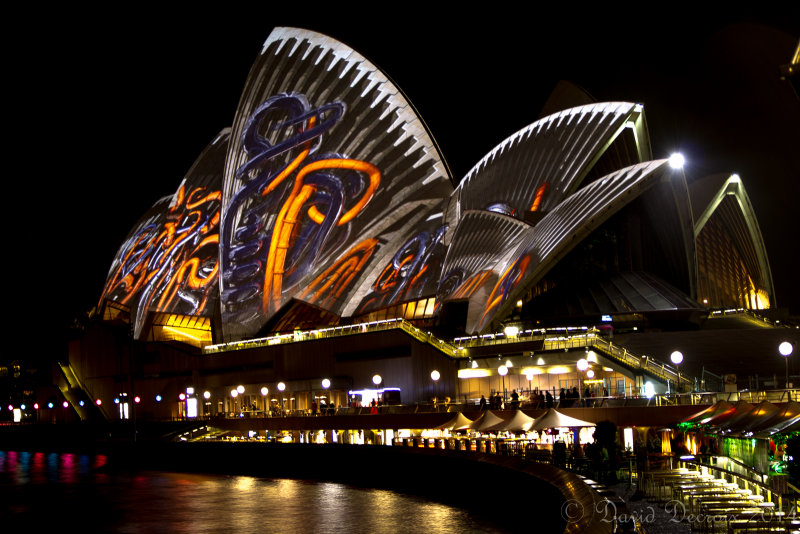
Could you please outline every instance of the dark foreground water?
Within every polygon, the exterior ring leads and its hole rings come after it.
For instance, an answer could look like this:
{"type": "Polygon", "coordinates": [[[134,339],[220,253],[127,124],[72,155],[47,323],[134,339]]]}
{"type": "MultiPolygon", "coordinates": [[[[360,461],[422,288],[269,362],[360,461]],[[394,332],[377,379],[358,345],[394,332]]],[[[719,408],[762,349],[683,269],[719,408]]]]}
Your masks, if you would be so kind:
{"type": "Polygon", "coordinates": [[[261,479],[253,477],[187,474],[156,471],[129,471],[108,469],[106,456],[60,453],[0,451],[0,532],[39,532],[46,528],[81,532],[159,533],[284,532],[378,533],[504,532],[488,519],[466,510],[387,490],[365,489],[334,483],[285,479],[261,479]]]}

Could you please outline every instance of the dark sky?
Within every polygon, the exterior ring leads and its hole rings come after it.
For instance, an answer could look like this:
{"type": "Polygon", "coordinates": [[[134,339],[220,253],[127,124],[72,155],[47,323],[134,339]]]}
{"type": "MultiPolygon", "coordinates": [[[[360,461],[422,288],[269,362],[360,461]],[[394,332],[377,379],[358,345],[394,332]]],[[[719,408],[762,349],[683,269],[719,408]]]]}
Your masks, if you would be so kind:
{"type": "Polygon", "coordinates": [[[364,15],[337,14],[332,8],[198,10],[192,7],[145,12],[50,11],[44,21],[32,14],[19,20],[20,36],[6,43],[6,79],[13,97],[7,99],[6,129],[15,139],[6,160],[11,236],[5,266],[15,305],[6,307],[6,324],[27,336],[51,336],[58,351],[61,328],[74,315],[95,305],[117,247],[142,213],[159,198],[173,192],[198,154],[220,129],[230,125],[250,67],[273,26],[298,26],[325,33],[353,47],[383,69],[415,104],[458,180],[495,144],[535,120],[554,85],[561,79],[575,82],[599,100],[624,100],[643,103],[656,159],[680,149],[687,158],[686,175],[690,179],[720,172],[739,172],[755,207],[770,257],[779,304],[800,313],[800,296],[794,262],[799,259],[797,203],[800,175],[800,102],[787,83],[778,80],[778,65],[788,63],[800,36],[800,7],[729,13],[707,13],[677,8],[670,14],[623,10],[581,14],[577,8],[547,13],[508,9],[443,16],[425,17],[425,5],[403,3],[391,20],[383,20],[365,4],[364,15]],[[42,325],[60,325],[50,333],[42,334],[42,325]]]}

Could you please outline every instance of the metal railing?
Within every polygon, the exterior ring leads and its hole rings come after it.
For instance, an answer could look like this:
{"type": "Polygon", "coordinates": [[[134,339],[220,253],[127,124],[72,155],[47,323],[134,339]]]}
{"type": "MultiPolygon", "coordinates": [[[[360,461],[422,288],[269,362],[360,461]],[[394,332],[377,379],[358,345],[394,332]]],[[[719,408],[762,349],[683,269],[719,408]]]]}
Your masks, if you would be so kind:
{"type": "Polygon", "coordinates": [[[616,346],[600,338],[595,338],[593,345],[595,349],[599,350],[618,362],[634,369],[640,369],[653,375],[665,382],[669,380],[674,383],[679,383],[692,389],[694,385],[694,381],[685,375],[679,374],[678,370],[666,363],[655,361],[648,356],[639,356],[622,347],[616,346]]]}
{"type": "Polygon", "coordinates": [[[211,354],[229,351],[250,349],[275,345],[341,337],[360,334],[397,329],[403,330],[419,340],[430,344],[452,356],[457,355],[457,349],[446,342],[437,338],[430,333],[423,331],[402,319],[389,319],[364,323],[303,331],[299,330],[289,333],[275,335],[262,338],[210,345],[203,348],[203,354],[211,354]]]}
{"type": "Polygon", "coordinates": [[[438,338],[431,333],[423,330],[402,319],[389,319],[379,321],[303,331],[297,330],[293,332],[255,339],[205,346],[203,350],[203,354],[213,354],[227,351],[242,350],[282,344],[302,342],[398,329],[407,333],[419,341],[430,345],[452,358],[466,358],[468,348],[515,343],[528,340],[533,341],[542,341],[544,350],[565,350],[579,348],[592,348],[603,353],[612,359],[633,369],[640,369],[665,382],[670,381],[689,387],[684,389],[693,389],[694,384],[693,380],[679,373],[677,369],[665,363],[655,361],[647,356],[639,356],[622,347],[616,346],[598,336],[597,330],[583,327],[533,330],[529,330],[510,336],[501,333],[488,335],[457,338],[450,343],[438,338]]]}

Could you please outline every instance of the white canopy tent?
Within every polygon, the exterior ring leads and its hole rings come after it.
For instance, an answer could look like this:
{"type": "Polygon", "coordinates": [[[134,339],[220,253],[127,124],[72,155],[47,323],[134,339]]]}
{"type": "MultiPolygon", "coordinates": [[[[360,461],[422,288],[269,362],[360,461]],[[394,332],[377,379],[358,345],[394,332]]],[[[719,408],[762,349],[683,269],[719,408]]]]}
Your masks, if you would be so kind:
{"type": "Polygon", "coordinates": [[[473,421],[465,416],[459,411],[456,416],[439,426],[440,429],[454,431],[467,429],[471,427],[473,421]]]}
{"type": "Polygon", "coordinates": [[[493,430],[506,431],[513,432],[528,432],[534,423],[534,418],[527,415],[521,410],[517,410],[511,419],[495,426],[490,429],[493,430]]]}
{"type": "Polygon", "coordinates": [[[565,415],[550,407],[541,417],[536,418],[529,430],[542,430],[552,428],[571,428],[592,427],[596,426],[595,423],[585,421],[565,415]]]}
{"type": "Polygon", "coordinates": [[[504,420],[490,411],[485,411],[479,418],[472,422],[470,428],[475,430],[482,431],[487,431],[491,429],[495,426],[501,423],[506,422],[504,420]]]}

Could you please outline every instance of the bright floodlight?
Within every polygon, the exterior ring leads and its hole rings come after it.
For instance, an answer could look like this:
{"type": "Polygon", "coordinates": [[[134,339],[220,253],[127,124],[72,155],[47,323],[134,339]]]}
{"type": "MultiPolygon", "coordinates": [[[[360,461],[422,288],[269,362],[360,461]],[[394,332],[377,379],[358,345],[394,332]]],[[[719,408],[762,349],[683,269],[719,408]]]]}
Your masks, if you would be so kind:
{"type": "Polygon", "coordinates": [[[210,391],[204,391],[203,396],[206,400],[210,399],[211,395],[210,391]]]}
{"type": "Polygon", "coordinates": [[[236,398],[238,395],[238,391],[236,389],[232,389],[230,393],[233,398],[236,398]]]}
{"type": "Polygon", "coordinates": [[[592,377],[593,379],[595,375],[593,369],[592,371],[591,369],[587,371],[587,377],[591,379],[592,377]]]}
{"type": "Polygon", "coordinates": [[[264,387],[261,387],[260,392],[262,396],[266,396],[269,392],[268,388],[266,386],[262,386],[264,387]]]}
{"type": "Polygon", "coordinates": [[[498,373],[502,376],[506,376],[508,372],[508,368],[504,365],[502,365],[498,367],[498,373]]]}
{"type": "Polygon", "coordinates": [[[378,374],[377,374],[373,376],[372,380],[375,386],[376,386],[380,385],[382,381],[382,377],[378,374]]]}
{"type": "Polygon", "coordinates": [[[683,155],[679,153],[675,153],[669,156],[668,162],[670,166],[674,169],[680,169],[684,167],[685,159],[683,155]]]}
{"type": "Polygon", "coordinates": [[[438,381],[440,378],[440,372],[439,374],[438,370],[435,370],[433,371],[432,371],[430,376],[433,381],[438,381]]]}
{"type": "Polygon", "coordinates": [[[243,394],[245,390],[244,386],[242,385],[238,385],[236,389],[239,394],[243,394]]]}
{"type": "Polygon", "coordinates": [[[778,349],[781,355],[785,357],[787,357],[791,355],[793,351],[793,347],[791,343],[787,341],[785,341],[780,344],[778,349]]]}
{"type": "Polygon", "coordinates": [[[655,394],[655,389],[653,384],[649,381],[645,383],[645,396],[648,398],[652,398],[655,394]]]}
{"type": "Polygon", "coordinates": [[[577,362],[577,369],[580,371],[586,371],[589,367],[588,361],[585,359],[579,359],[577,362]]]}
{"type": "Polygon", "coordinates": [[[279,391],[283,392],[284,391],[286,387],[285,383],[281,382],[280,381],[277,385],[279,391]]]}
{"type": "Polygon", "coordinates": [[[326,378],[322,380],[321,384],[324,389],[328,389],[330,387],[331,383],[332,382],[328,379],[326,378]]]}
{"type": "Polygon", "coordinates": [[[508,337],[513,337],[517,336],[519,332],[519,328],[515,326],[509,326],[504,329],[504,334],[508,337]]]}
{"type": "Polygon", "coordinates": [[[683,354],[679,351],[674,351],[673,353],[672,351],[670,358],[673,364],[678,365],[682,364],[683,358],[683,354]]]}

